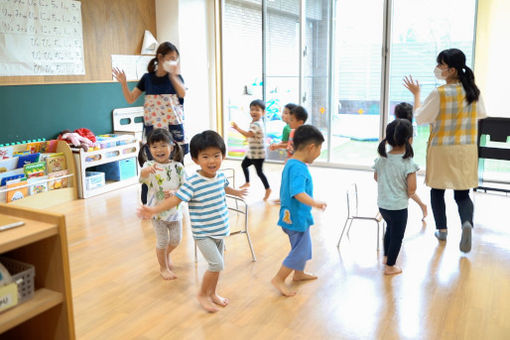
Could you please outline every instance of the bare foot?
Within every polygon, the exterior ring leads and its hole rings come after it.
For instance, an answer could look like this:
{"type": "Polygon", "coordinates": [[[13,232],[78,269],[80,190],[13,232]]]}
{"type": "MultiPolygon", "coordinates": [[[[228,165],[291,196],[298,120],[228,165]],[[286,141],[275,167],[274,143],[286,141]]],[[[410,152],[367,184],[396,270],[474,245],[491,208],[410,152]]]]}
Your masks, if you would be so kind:
{"type": "Polygon", "coordinates": [[[265,201],[268,199],[272,191],[269,187],[268,189],[265,190],[265,195],[263,199],[265,201]]]}
{"type": "Polygon", "coordinates": [[[172,280],[177,279],[177,277],[172,271],[167,268],[160,268],[160,274],[163,278],[165,280],[172,280]]]}
{"type": "Polygon", "coordinates": [[[280,199],[276,199],[272,201],[275,205],[281,205],[281,203],[280,199]]]}
{"type": "Polygon", "coordinates": [[[287,297],[290,297],[296,295],[296,292],[294,291],[289,290],[284,281],[281,280],[276,277],[274,277],[271,281],[271,282],[275,288],[279,290],[281,294],[287,297]]]}
{"type": "Polygon", "coordinates": [[[383,264],[386,264],[387,262],[387,256],[383,256],[383,264]]]}
{"type": "Polygon", "coordinates": [[[227,306],[229,303],[229,299],[227,298],[222,297],[216,294],[212,294],[210,297],[213,303],[214,303],[223,307],[227,306]]]}
{"type": "Polygon", "coordinates": [[[219,310],[212,302],[208,296],[206,296],[198,295],[197,298],[200,304],[207,312],[212,313],[219,311],[219,310]]]}
{"type": "Polygon", "coordinates": [[[427,205],[423,204],[421,206],[420,204],[421,211],[422,209],[423,216],[422,221],[426,218],[428,214],[428,210],[427,205]]]}
{"type": "Polygon", "coordinates": [[[244,183],[244,184],[239,187],[241,188],[247,188],[251,185],[249,184],[251,183],[248,182],[244,183]]]}
{"type": "Polygon", "coordinates": [[[317,276],[309,273],[301,272],[295,272],[293,276],[293,281],[301,281],[310,280],[314,280],[318,278],[317,276]]]}
{"type": "Polygon", "coordinates": [[[170,255],[168,255],[168,268],[170,271],[174,270],[175,267],[174,267],[173,263],[170,258],[170,255]]]}
{"type": "Polygon", "coordinates": [[[387,266],[386,264],[384,274],[387,275],[393,275],[402,273],[402,269],[399,267],[395,265],[393,266],[387,266]]]}

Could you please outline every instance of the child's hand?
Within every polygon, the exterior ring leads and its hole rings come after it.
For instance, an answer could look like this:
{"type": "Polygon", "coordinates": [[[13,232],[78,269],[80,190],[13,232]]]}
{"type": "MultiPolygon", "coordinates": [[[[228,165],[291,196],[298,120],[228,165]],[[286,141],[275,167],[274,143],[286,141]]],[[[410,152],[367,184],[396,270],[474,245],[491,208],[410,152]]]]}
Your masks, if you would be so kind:
{"type": "Polygon", "coordinates": [[[137,209],[137,215],[139,218],[146,219],[150,219],[155,213],[153,212],[153,208],[145,205],[143,205],[137,209]]]}
{"type": "Polygon", "coordinates": [[[247,195],[248,191],[248,188],[240,188],[242,189],[235,190],[235,191],[234,195],[239,196],[237,197],[243,198],[247,195]]]}
{"type": "Polygon", "coordinates": [[[326,209],[327,205],[325,202],[315,201],[314,202],[313,207],[315,207],[316,208],[324,211],[326,209]]]}
{"type": "Polygon", "coordinates": [[[231,122],[231,126],[235,129],[237,130],[238,129],[238,125],[234,122],[231,122]]]}
{"type": "Polygon", "coordinates": [[[269,149],[271,151],[273,151],[277,149],[277,143],[272,143],[274,144],[270,144],[269,149]]]}
{"type": "Polygon", "coordinates": [[[164,191],[164,198],[166,199],[173,196],[176,191],[177,190],[167,190],[169,191],[164,191]]]}

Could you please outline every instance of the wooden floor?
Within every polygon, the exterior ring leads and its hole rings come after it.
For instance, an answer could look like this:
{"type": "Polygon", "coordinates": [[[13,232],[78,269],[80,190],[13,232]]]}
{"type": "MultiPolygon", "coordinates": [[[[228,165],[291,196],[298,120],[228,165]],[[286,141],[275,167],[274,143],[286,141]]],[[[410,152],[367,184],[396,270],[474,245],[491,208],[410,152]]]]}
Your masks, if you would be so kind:
{"type": "MultiPolygon", "coordinates": [[[[328,202],[327,212],[314,211],[316,225],[312,228],[313,258],[306,268],[320,276],[316,281],[295,285],[299,293],[293,298],[284,298],[278,294],[269,282],[289,250],[288,240],[276,224],[279,207],[262,201],[262,186],[253,170],[252,187],[248,200],[250,207],[249,226],[258,262],[252,262],[246,238],[242,235],[231,236],[227,241],[226,267],[220,278],[219,293],[231,299],[230,305],[215,314],[206,314],[194,299],[207,264],[199,254],[198,264],[194,263],[193,242],[187,221],[184,228],[184,237],[173,258],[179,278],[173,282],[160,279],[155,252],[155,236],[150,222],[138,220],[135,213],[138,204],[138,187],[134,186],[88,199],[75,201],[57,209],[67,216],[75,322],[78,339],[423,339],[510,339],[510,197],[491,194],[474,194],[476,210],[473,249],[467,256],[459,252],[460,223],[451,192],[447,196],[450,230],[446,245],[439,244],[433,235],[434,227],[432,215],[427,218],[428,226],[422,227],[418,206],[410,202],[410,216],[403,246],[397,263],[403,267],[403,274],[388,278],[382,274],[381,253],[376,251],[376,224],[354,222],[349,238],[344,238],[338,252],[336,244],[346,214],[345,191],[349,183],[356,182],[360,188],[360,208],[370,214],[376,214],[376,185],[370,172],[311,167],[317,198],[328,202]]],[[[275,193],[279,190],[281,165],[266,165],[266,173],[275,193]]],[[[225,166],[237,167],[238,185],[243,183],[239,162],[229,161],[225,166]]],[[[417,192],[425,202],[429,202],[428,190],[421,184],[417,192]]],[[[233,230],[238,221],[233,217],[233,230]]]]}

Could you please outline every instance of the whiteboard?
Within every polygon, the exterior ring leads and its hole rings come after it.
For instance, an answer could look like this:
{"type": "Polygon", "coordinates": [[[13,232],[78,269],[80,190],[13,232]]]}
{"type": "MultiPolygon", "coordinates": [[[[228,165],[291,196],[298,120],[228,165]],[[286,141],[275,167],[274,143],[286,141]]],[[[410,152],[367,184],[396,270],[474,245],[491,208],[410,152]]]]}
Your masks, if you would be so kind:
{"type": "MultiPolygon", "coordinates": [[[[126,75],[126,81],[132,81],[139,80],[143,75],[143,74],[148,72],[147,69],[149,63],[155,56],[129,55],[111,55],[112,68],[117,68],[124,71],[126,75]]],[[[111,79],[115,79],[113,75],[111,79]]]]}
{"type": "Polygon", "coordinates": [[[81,8],[81,2],[72,0],[0,0],[0,76],[66,75],[85,75],[83,49],[83,42],[81,8]]]}

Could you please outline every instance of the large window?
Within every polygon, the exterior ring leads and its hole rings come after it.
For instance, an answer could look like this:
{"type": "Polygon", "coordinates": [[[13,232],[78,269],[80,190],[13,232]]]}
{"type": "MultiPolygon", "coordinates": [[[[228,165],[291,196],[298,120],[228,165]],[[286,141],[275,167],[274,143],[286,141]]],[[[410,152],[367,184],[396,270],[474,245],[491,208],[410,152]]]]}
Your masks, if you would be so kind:
{"type": "MultiPolygon", "coordinates": [[[[468,65],[472,65],[473,46],[476,0],[434,0],[428,1],[412,0],[223,0],[223,77],[224,111],[229,157],[242,157],[246,146],[245,139],[229,127],[232,120],[247,127],[250,121],[248,104],[252,99],[264,98],[267,107],[265,121],[267,144],[280,141],[284,122],[280,119],[283,106],[290,102],[304,106],[309,112],[308,124],[313,124],[322,131],[326,139],[319,161],[354,166],[369,167],[377,155],[376,148],[385,124],[393,119],[394,106],[403,100],[412,104],[411,94],[402,86],[402,78],[410,73],[422,84],[422,100],[426,97],[434,87],[440,85],[433,75],[436,55],[443,49],[455,47],[464,51],[468,60],[468,65]],[[391,27],[388,33],[384,27],[391,27]]],[[[428,127],[416,127],[414,142],[415,158],[424,169],[428,127]]],[[[281,160],[285,158],[285,151],[268,152],[268,160],[281,160]]]]}
{"type": "MultiPolygon", "coordinates": [[[[434,88],[444,83],[436,79],[433,73],[436,63],[436,57],[443,50],[449,48],[458,48],[466,54],[467,65],[473,67],[473,42],[476,0],[430,0],[425,2],[420,0],[393,0],[392,28],[391,41],[391,63],[389,75],[389,121],[393,120],[394,106],[401,102],[407,102],[413,105],[413,98],[411,94],[402,84],[403,77],[410,74],[420,83],[422,102],[434,88]],[[455,13],[454,17],[450,13],[455,13]]],[[[429,127],[413,124],[415,129],[413,148],[415,152],[415,160],[423,169],[425,166],[426,146],[429,134],[429,127]]]]}

